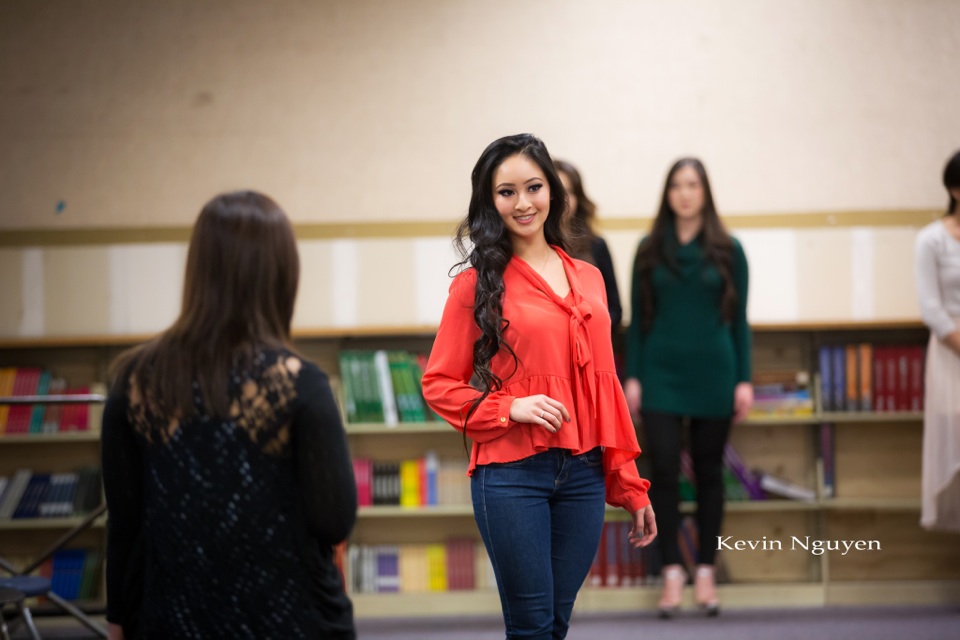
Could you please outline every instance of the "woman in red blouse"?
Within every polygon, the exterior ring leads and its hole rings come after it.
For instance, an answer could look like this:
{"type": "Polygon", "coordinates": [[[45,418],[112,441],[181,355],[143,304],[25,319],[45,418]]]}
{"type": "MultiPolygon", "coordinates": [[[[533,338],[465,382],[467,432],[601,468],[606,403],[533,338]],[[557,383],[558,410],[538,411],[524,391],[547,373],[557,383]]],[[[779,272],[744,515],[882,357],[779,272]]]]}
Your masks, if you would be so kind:
{"type": "Polygon", "coordinates": [[[423,381],[424,396],[435,411],[473,441],[469,471],[476,521],[495,570],[508,638],[565,638],[575,597],[588,572],[598,546],[606,502],[629,511],[633,525],[628,537],[635,548],[646,546],[657,535],[654,515],[647,496],[648,482],[639,477],[634,461],[640,452],[630,415],[616,374],[603,278],[595,267],[567,256],[561,222],[567,199],[544,143],[530,134],[497,139],[486,148],[474,168],[469,213],[458,229],[456,243],[468,267],[453,280],[423,381]]]}

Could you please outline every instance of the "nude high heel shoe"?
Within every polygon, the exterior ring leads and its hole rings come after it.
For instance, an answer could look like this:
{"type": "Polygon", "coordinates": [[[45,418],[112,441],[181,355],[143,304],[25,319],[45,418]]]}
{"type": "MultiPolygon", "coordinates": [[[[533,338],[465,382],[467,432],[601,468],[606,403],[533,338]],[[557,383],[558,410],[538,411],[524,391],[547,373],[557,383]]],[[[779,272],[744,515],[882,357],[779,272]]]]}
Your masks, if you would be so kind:
{"type": "Polygon", "coordinates": [[[719,602],[716,588],[714,567],[711,565],[699,565],[696,571],[694,587],[694,595],[697,606],[709,616],[716,616],[719,612],[719,602]]]}
{"type": "Polygon", "coordinates": [[[687,581],[687,574],[684,570],[681,565],[668,565],[663,568],[662,574],[664,582],[662,593],[658,606],[659,617],[666,619],[674,617],[679,609],[682,599],[683,588],[687,581]]]}

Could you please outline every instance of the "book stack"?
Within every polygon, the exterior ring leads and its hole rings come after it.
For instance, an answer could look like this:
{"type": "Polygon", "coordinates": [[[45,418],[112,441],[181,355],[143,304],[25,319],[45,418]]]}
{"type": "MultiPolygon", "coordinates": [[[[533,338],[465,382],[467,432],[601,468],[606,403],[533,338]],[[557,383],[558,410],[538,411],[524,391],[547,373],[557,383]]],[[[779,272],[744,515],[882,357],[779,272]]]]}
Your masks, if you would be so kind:
{"type": "Polygon", "coordinates": [[[491,564],[482,543],[466,538],[452,538],[443,543],[386,545],[349,545],[346,555],[345,580],[349,590],[355,593],[408,593],[458,591],[496,588],[491,564]]]}
{"type": "MultiPolygon", "coordinates": [[[[102,411],[97,404],[37,404],[0,405],[0,436],[48,434],[72,431],[99,430],[102,411]]],[[[92,393],[106,393],[106,387],[100,383],[86,387],[68,387],[65,379],[53,376],[50,371],[29,367],[9,367],[0,369],[0,397],[44,396],[49,395],[84,395],[92,393]]]]}
{"type": "Polygon", "coordinates": [[[101,501],[100,478],[99,468],[87,467],[73,472],[48,474],[35,472],[29,469],[20,469],[10,477],[0,477],[0,520],[67,517],[83,515],[98,507],[101,501]]]}
{"type": "Polygon", "coordinates": [[[362,457],[353,459],[354,474],[356,482],[359,506],[389,505],[415,508],[426,506],[471,504],[469,479],[466,475],[467,461],[460,458],[439,458],[434,451],[428,451],[423,457],[398,461],[376,461],[362,457]]]}
{"type": "MultiPolygon", "coordinates": [[[[92,548],[65,548],[57,551],[37,568],[31,575],[47,578],[51,583],[51,591],[65,599],[73,601],[92,600],[97,597],[102,561],[102,554],[100,550],[92,548]]],[[[33,563],[34,557],[15,555],[5,558],[14,567],[23,567],[33,563]]]]}
{"type": "Polygon", "coordinates": [[[380,351],[346,350],[340,352],[340,375],[342,383],[344,412],[348,423],[375,423],[393,426],[403,423],[419,423],[439,419],[427,406],[422,396],[421,379],[426,356],[402,351],[380,351]]]}
{"type": "Polygon", "coordinates": [[[818,353],[821,403],[824,411],[835,412],[873,411],[878,412],[918,412],[923,410],[925,350],[923,346],[874,345],[867,343],[821,346],[818,353]]]}
{"type": "Polygon", "coordinates": [[[599,545],[586,580],[587,585],[600,588],[614,588],[640,586],[648,583],[648,575],[652,576],[650,568],[654,559],[649,547],[642,549],[635,548],[630,544],[628,536],[632,523],[624,521],[610,521],[604,523],[599,545]]]}
{"type": "Polygon", "coordinates": [[[808,416],[814,414],[814,402],[809,383],[809,372],[800,370],[755,371],[752,382],[754,387],[754,401],[749,416],[754,417],[787,416],[808,416]]]}

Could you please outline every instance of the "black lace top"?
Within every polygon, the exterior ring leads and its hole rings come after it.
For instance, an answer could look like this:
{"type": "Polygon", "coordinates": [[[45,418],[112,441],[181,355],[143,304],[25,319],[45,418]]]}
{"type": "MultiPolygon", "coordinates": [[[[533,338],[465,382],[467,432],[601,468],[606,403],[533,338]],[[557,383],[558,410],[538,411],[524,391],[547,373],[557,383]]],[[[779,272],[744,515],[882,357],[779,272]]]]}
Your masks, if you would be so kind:
{"type": "Polygon", "coordinates": [[[326,375],[316,366],[287,352],[262,352],[248,371],[234,371],[229,391],[232,402],[229,416],[207,416],[197,390],[199,417],[184,421],[150,414],[135,392],[110,394],[104,413],[102,433],[103,480],[109,509],[107,560],[108,620],[123,625],[128,636],[171,639],[355,638],[351,608],[333,559],[333,545],[347,537],[356,518],[356,491],[345,435],[326,375]]]}

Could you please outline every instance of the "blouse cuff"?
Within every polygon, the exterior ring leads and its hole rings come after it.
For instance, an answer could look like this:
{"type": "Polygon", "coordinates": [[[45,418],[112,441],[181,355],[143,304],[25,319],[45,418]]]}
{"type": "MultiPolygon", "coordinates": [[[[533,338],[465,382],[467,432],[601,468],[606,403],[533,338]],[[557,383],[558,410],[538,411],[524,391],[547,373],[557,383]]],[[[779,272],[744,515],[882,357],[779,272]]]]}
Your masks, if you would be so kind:
{"type": "Polygon", "coordinates": [[[513,423],[510,418],[510,411],[513,401],[517,398],[514,396],[502,396],[499,401],[498,406],[496,420],[497,426],[505,428],[513,426],[513,423]]]}

